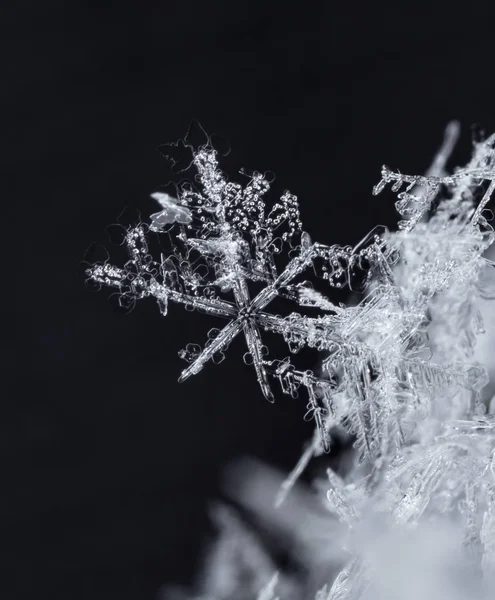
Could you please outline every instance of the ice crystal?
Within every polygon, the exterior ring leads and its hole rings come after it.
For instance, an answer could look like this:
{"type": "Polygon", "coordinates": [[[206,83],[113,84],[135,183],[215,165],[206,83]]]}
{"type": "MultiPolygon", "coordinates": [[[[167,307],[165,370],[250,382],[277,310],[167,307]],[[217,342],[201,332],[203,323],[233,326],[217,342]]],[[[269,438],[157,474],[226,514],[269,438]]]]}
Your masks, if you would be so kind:
{"type": "MultiPolygon", "coordinates": [[[[171,146],[170,155],[178,148],[191,152],[186,168],[196,170],[195,178],[177,185],[177,195],[153,194],[163,210],[152,215],[150,224],[141,223],[126,230],[125,241],[130,260],[121,268],[105,261],[86,270],[91,281],[116,288],[124,305],[144,297],[154,297],[165,316],[169,301],[226,321],[224,328],[211,330],[205,345],[189,344],[179,353],[189,364],[180,375],[180,382],[200,372],[208,362],[220,363],[234,338],[243,336],[246,344],[245,363],[252,365],[264,397],[273,403],[275,381],[284,395],[304,396],[307,418],[315,419],[315,435],[274,500],[282,506],[311,457],[330,449],[332,434],[343,428],[354,441],[356,464],[344,478],[329,468],[326,483],[319,482],[326,508],[349,533],[341,551],[350,559],[317,595],[318,600],[389,598],[380,580],[380,567],[359,532],[368,530],[371,517],[386,531],[409,531],[447,519],[459,534],[468,565],[482,570],[485,581],[495,582],[495,416],[486,413],[482,392],[488,382],[487,365],[476,359],[476,340],[484,331],[480,303],[495,296],[495,264],[485,256],[495,237],[486,207],[495,189],[495,135],[475,144],[471,162],[448,175],[445,167],[459,130],[454,122],[447,128],[445,141],[426,176],[406,175],[383,166],[374,195],[389,189],[397,195],[396,207],[401,218],[396,233],[378,226],[355,247],[315,243],[303,229],[296,197],[286,190],[273,204],[268,201],[272,175],[252,172],[245,186],[230,182],[218,166],[218,154],[208,137],[195,146],[189,139],[171,146]],[[322,355],[320,370],[300,370],[293,355],[305,348],[317,349],[322,355]],[[289,353],[288,357],[271,358],[263,337],[274,334],[284,337],[289,353]],[[332,288],[346,288],[360,294],[358,303],[352,306],[332,302],[332,288]],[[292,305],[284,316],[269,310],[281,300],[292,305]],[[150,250],[159,237],[161,253],[155,257],[150,250]]],[[[259,568],[254,587],[260,598],[282,597],[280,580],[259,568]]],[[[241,598],[233,583],[227,593],[214,585],[206,594],[213,598],[241,598]]],[[[391,549],[385,544],[380,551],[386,554],[391,549]]]]}

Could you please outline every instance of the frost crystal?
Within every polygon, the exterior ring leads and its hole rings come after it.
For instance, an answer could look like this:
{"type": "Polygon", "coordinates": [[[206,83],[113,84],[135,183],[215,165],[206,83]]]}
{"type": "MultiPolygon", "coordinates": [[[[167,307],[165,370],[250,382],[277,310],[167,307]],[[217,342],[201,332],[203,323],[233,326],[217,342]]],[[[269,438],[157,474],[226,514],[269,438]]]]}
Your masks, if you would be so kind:
{"type": "MultiPolygon", "coordinates": [[[[370,517],[383,525],[382,531],[417,528],[425,522],[448,520],[461,534],[460,545],[473,566],[482,570],[486,581],[495,582],[495,417],[486,413],[482,391],[488,381],[486,366],[475,359],[477,337],[484,332],[479,301],[495,297],[495,264],[485,256],[495,237],[486,207],[495,188],[495,135],[475,145],[471,162],[449,175],[444,169],[457,135],[457,124],[450,124],[443,145],[426,176],[410,176],[383,167],[374,195],[388,188],[397,195],[396,207],[401,217],[395,234],[380,226],[354,247],[314,243],[302,227],[296,196],[286,191],[272,205],[267,201],[272,176],[253,172],[244,186],[230,182],[218,167],[218,155],[208,137],[197,146],[188,139],[171,147],[190,151],[189,167],[198,173],[192,180],[178,184],[176,197],[160,193],[153,195],[163,209],[151,216],[151,224],[140,224],[127,230],[124,238],[130,260],[121,268],[104,261],[86,270],[91,281],[116,288],[125,306],[143,297],[155,297],[164,316],[170,301],[227,321],[223,328],[211,330],[205,345],[189,344],[179,355],[189,363],[180,376],[180,382],[199,373],[209,361],[220,363],[234,338],[243,335],[246,344],[245,363],[252,365],[265,399],[275,401],[274,381],[283,393],[296,397],[303,394],[307,418],[315,419],[315,435],[294,470],[281,487],[275,503],[281,506],[312,456],[330,450],[332,433],[344,429],[355,441],[356,465],[344,479],[329,469],[324,496],[325,506],[350,533],[343,549],[351,555],[346,565],[317,595],[318,600],[389,598],[380,580],[380,569],[368,543],[355,533],[369,529],[370,517]],[[291,355],[309,347],[322,352],[321,370],[300,370],[291,355]],[[290,356],[273,359],[263,339],[274,334],[284,337],[290,356]],[[361,295],[356,306],[333,303],[331,289],[345,287],[361,295]],[[291,306],[284,315],[273,312],[283,306],[291,306]],[[158,244],[161,255],[153,256],[150,249],[158,244]]],[[[283,598],[277,585],[284,578],[263,575],[266,587],[258,586],[259,598],[283,598]]],[[[219,592],[218,598],[239,597],[232,588],[229,594],[219,592]]],[[[390,551],[384,541],[383,553],[390,551]]]]}

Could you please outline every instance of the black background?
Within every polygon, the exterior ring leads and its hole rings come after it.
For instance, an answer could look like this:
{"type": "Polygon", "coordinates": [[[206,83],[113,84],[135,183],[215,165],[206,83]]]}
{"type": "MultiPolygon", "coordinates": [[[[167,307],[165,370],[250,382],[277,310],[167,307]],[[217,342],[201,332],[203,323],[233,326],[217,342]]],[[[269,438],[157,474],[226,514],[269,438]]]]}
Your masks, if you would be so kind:
{"type": "Polygon", "coordinates": [[[176,382],[183,365],[176,352],[189,341],[201,342],[211,325],[208,318],[173,307],[165,320],[152,302],[141,302],[129,316],[118,315],[109,307],[107,291],[95,294],[87,290],[79,266],[91,241],[106,243],[105,227],[116,220],[124,206],[140,208],[144,215],[157,209],[148,194],[169,180],[168,170],[156,147],[185,135],[190,119],[198,119],[208,131],[225,137],[233,150],[222,165],[234,180],[239,167],[274,171],[281,189],[288,188],[299,197],[305,229],[324,243],[355,244],[375,223],[395,224],[392,196],[371,197],[382,163],[409,173],[424,173],[450,119],[458,118],[465,129],[456,158],[467,160],[473,123],[494,130],[492,11],[464,8],[459,14],[422,7],[324,1],[277,6],[259,2],[45,2],[2,4],[3,74],[2,86],[4,205],[15,234],[3,262],[14,264],[15,276],[4,276],[4,294],[15,298],[15,321],[6,313],[4,367],[17,378],[1,405],[0,433],[2,490],[0,496],[2,599],[153,599],[164,582],[191,582],[202,538],[208,530],[207,503],[217,496],[222,467],[238,455],[253,454],[287,470],[294,462],[310,430],[302,421],[304,407],[281,396],[273,407],[262,398],[252,371],[241,362],[242,345],[231,348],[227,360],[181,385],[176,382]],[[16,344],[7,340],[15,322],[16,344]]]}

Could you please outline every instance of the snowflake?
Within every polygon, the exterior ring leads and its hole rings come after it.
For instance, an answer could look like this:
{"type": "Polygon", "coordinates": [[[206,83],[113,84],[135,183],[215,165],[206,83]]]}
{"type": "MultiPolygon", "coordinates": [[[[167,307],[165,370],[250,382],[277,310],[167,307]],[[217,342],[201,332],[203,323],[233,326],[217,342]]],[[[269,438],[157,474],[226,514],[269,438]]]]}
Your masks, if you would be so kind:
{"type": "MultiPolygon", "coordinates": [[[[462,534],[463,546],[476,558],[486,577],[495,577],[495,428],[493,415],[486,415],[481,393],[488,381],[485,365],[475,361],[476,338],[484,331],[479,300],[494,298],[495,265],[485,255],[495,238],[486,207],[495,189],[495,135],[476,144],[470,163],[448,175],[445,168],[458,128],[450,125],[443,145],[426,176],[406,175],[383,167],[374,195],[389,187],[397,196],[396,207],[401,217],[397,233],[378,226],[356,246],[322,245],[303,231],[296,197],[286,190],[272,205],[268,200],[273,175],[252,172],[245,186],[228,181],[218,164],[218,153],[208,136],[194,144],[191,134],[165,151],[179,170],[195,170],[195,176],[176,186],[177,194],[153,194],[163,210],[152,215],[150,225],[142,223],[125,231],[125,241],[130,260],[121,268],[106,261],[88,267],[87,274],[91,282],[116,288],[125,307],[143,297],[154,297],[165,316],[170,302],[228,321],[222,329],[211,329],[204,347],[190,343],[179,354],[190,363],[180,376],[180,382],[200,372],[208,362],[221,362],[231,342],[242,334],[246,344],[245,362],[252,365],[264,397],[274,402],[273,380],[279,382],[282,393],[297,397],[302,390],[306,398],[306,419],[315,419],[315,434],[276,497],[277,506],[282,504],[313,455],[330,450],[332,432],[343,429],[353,438],[357,459],[350,477],[344,480],[328,469],[324,504],[350,533],[350,560],[328,586],[320,589],[317,599],[363,599],[380,579],[373,545],[352,542],[355,530],[368,527],[371,514],[388,528],[390,523],[407,531],[430,519],[449,514],[462,534]],[[321,372],[297,369],[292,357],[270,358],[262,337],[267,332],[282,336],[291,355],[310,347],[322,353],[321,372]],[[356,306],[333,303],[330,291],[347,286],[360,294],[356,306]],[[278,299],[290,303],[294,310],[285,316],[268,312],[278,299]],[[310,282],[313,274],[329,286],[330,298],[310,282]],[[159,257],[149,250],[157,245],[159,257]]],[[[260,597],[274,598],[278,578],[266,579],[260,597]]]]}

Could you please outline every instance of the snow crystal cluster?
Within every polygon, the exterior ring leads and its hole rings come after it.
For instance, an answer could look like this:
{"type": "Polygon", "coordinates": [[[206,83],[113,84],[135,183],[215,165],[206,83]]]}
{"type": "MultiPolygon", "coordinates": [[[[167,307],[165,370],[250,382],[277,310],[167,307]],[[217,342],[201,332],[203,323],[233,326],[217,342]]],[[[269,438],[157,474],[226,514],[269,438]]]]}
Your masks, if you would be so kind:
{"type": "MultiPolygon", "coordinates": [[[[444,143],[425,177],[406,175],[383,167],[374,195],[388,189],[398,197],[395,205],[400,217],[396,233],[379,226],[355,247],[317,243],[303,230],[296,197],[288,191],[271,204],[268,200],[272,176],[255,172],[248,175],[246,186],[230,182],[218,166],[218,154],[209,138],[196,145],[188,137],[168,148],[173,161],[178,151],[191,153],[183,171],[194,170],[196,176],[177,185],[176,194],[154,193],[160,208],[149,220],[125,231],[129,261],[121,267],[106,261],[91,266],[86,273],[94,284],[115,287],[123,306],[145,297],[155,298],[164,316],[170,301],[223,320],[223,328],[211,330],[204,345],[188,344],[180,354],[188,363],[179,380],[198,374],[209,362],[220,363],[234,338],[242,335],[246,344],[245,362],[252,366],[264,397],[272,403],[278,392],[301,398],[308,418],[314,419],[315,433],[295,468],[278,490],[271,516],[275,523],[289,504],[298,515],[309,505],[308,517],[299,519],[306,555],[305,575],[284,574],[226,508],[216,514],[223,532],[201,589],[193,597],[214,600],[256,598],[260,600],[314,598],[318,600],[481,599],[495,598],[495,415],[490,414],[487,367],[476,353],[477,338],[485,332],[479,303],[495,297],[495,264],[486,257],[495,236],[486,207],[495,188],[495,135],[476,143],[469,164],[449,174],[444,170],[457,134],[457,124],[448,126],[444,143]],[[332,440],[343,431],[353,442],[352,465],[341,474],[329,468],[308,497],[295,482],[312,457],[332,451],[332,440]],[[297,367],[297,353],[310,348],[322,353],[319,369],[305,370],[297,367]],[[272,358],[265,341],[275,334],[284,338],[289,355],[272,358]],[[359,300],[351,305],[332,302],[332,289],[348,288],[359,300]],[[301,583],[317,566],[319,589],[301,583]],[[251,565],[247,579],[235,559],[251,565]]],[[[265,481],[265,494],[274,480],[258,474],[251,489],[243,488],[253,504],[255,482],[265,481]]],[[[293,529],[298,519],[289,519],[293,529]]]]}

